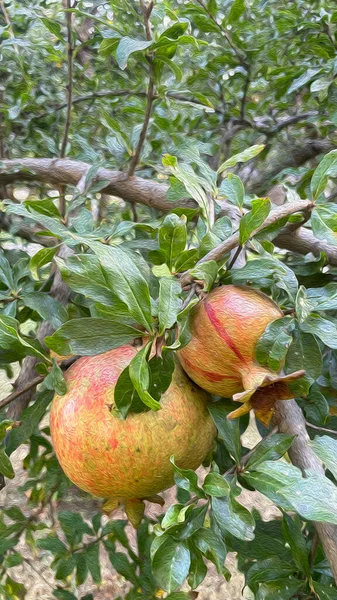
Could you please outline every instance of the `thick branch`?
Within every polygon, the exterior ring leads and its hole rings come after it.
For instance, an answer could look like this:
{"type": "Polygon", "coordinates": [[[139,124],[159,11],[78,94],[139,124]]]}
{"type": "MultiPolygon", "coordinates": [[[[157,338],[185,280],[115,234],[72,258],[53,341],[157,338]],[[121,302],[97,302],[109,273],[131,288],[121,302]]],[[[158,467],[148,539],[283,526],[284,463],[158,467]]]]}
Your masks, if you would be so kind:
{"type": "Polygon", "coordinates": [[[325,253],[329,264],[337,266],[337,247],[332,246],[327,241],[317,239],[309,229],[302,227],[294,231],[292,227],[288,225],[281,232],[273,241],[278,247],[297,253],[302,254],[312,253],[317,256],[321,253],[325,253]]]}
{"type": "MultiPolygon", "coordinates": [[[[278,427],[280,432],[296,436],[289,451],[289,455],[293,464],[299,467],[304,474],[308,471],[314,472],[320,475],[324,475],[324,469],[320,461],[308,445],[309,437],[307,433],[305,420],[302,411],[294,399],[290,401],[278,401],[276,405],[276,409],[274,417],[274,422],[278,427]]],[[[325,523],[316,522],[315,527],[330,565],[334,577],[337,584],[337,526],[325,523]]]]}
{"type": "MultiPolygon", "coordinates": [[[[84,162],[65,159],[34,159],[26,158],[18,160],[6,160],[0,162],[0,183],[6,184],[15,181],[38,181],[57,185],[64,184],[76,185],[91,166],[84,162]]],[[[174,203],[167,200],[166,195],[169,186],[134,176],[130,177],[125,173],[102,168],[98,171],[95,181],[106,180],[107,185],[102,192],[115,195],[129,202],[138,202],[147,206],[166,212],[177,206],[196,207],[195,201],[188,199],[174,203]]]]}
{"type": "Polygon", "coordinates": [[[301,166],[309,160],[316,158],[318,155],[326,153],[335,148],[336,144],[327,139],[313,139],[307,138],[295,143],[291,142],[286,145],[280,145],[274,148],[267,163],[264,163],[260,171],[247,182],[247,190],[261,196],[265,194],[271,186],[274,178],[282,171],[287,168],[301,166]]]}
{"type": "MultiPolygon", "coordinates": [[[[310,201],[301,200],[301,201],[286,204],[276,208],[272,211],[262,225],[251,234],[254,235],[279,220],[294,213],[305,210],[311,207],[312,205],[310,201]]],[[[212,260],[218,261],[219,260],[230,251],[239,246],[240,242],[240,237],[239,232],[236,232],[204,256],[197,264],[199,265],[205,262],[212,260]]],[[[188,271],[181,275],[179,280],[182,286],[184,286],[191,282],[191,277],[188,271]]]]}

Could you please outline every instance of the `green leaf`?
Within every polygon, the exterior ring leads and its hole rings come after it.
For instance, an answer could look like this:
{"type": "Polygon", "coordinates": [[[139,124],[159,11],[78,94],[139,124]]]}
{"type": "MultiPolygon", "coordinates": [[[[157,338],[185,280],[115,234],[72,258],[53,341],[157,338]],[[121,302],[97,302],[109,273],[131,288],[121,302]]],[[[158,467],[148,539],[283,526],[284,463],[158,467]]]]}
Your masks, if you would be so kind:
{"type": "Polygon", "coordinates": [[[141,401],[138,394],[130,377],[129,370],[129,366],[127,366],[122,372],[119,377],[116,384],[114,391],[114,402],[116,407],[123,419],[125,419],[131,407],[138,400],[140,403],[141,401]]]}
{"type": "Polygon", "coordinates": [[[182,305],[182,301],[180,297],[181,291],[181,287],[178,282],[174,279],[164,277],[160,279],[159,286],[160,284],[159,292],[158,307],[159,335],[163,335],[164,331],[171,328],[177,320],[177,317],[182,305]]]}
{"type": "Polygon", "coordinates": [[[30,293],[26,293],[22,294],[21,298],[25,306],[26,306],[34,310],[46,321],[50,321],[55,328],[60,327],[64,322],[68,320],[68,315],[64,306],[58,301],[47,293],[39,292],[34,292],[30,293]]]}
{"type": "Polygon", "coordinates": [[[208,410],[218,430],[218,434],[222,439],[228,451],[238,465],[240,463],[241,455],[241,448],[239,419],[229,420],[228,421],[227,416],[233,409],[233,402],[231,405],[228,401],[212,402],[208,404],[208,410]]]}
{"type": "Polygon", "coordinates": [[[197,249],[193,248],[182,252],[175,262],[174,269],[176,273],[180,273],[193,267],[197,261],[199,253],[197,249]]]}
{"type": "Polygon", "coordinates": [[[296,565],[300,570],[305,573],[307,578],[310,578],[310,569],[308,556],[309,554],[306,543],[306,540],[302,532],[299,519],[293,518],[286,514],[283,515],[282,529],[283,535],[290,548],[296,565]]]}
{"type": "Polygon", "coordinates": [[[166,216],[161,227],[159,229],[159,246],[166,256],[166,262],[171,272],[176,260],[180,257],[181,253],[185,250],[187,237],[186,224],[186,218],[183,214],[181,217],[173,213],[166,216]]]}
{"type": "Polygon", "coordinates": [[[272,500],[278,506],[287,510],[291,510],[292,506],[282,494],[283,487],[288,486],[300,480],[302,476],[301,472],[298,468],[286,463],[282,461],[264,461],[264,462],[252,467],[250,473],[244,472],[243,477],[252,487],[272,500]]]}
{"type": "Polygon", "coordinates": [[[155,63],[158,61],[163,63],[164,64],[172,71],[175,76],[177,82],[180,82],[183,76],[183,72],[177,64],[172,60],[163,55],[160,55],[156,54],[155,59],[155,63]]]}
{"type": "Polygon", "coordinates": [[[153,410],[157,411],[161,408],[160,403],[151,396],[148,390],[150,384],[149,369],[147,359],[152,343],[152,342],[143,347],[131,361],[129,365],[129,372],[130,378],[139,396],[144,404],[153,410]]]}
{"type": "Polygon", "coordinates": [[[19,333],[19,322],[12,317],[0,314],[0,362],[6,363],[20,360],[27,355],[33,355],[45,359],[45,355],[41,346],[36,342],[24,336],[19,333]]]}
{"type": "Polygon", "coordinates": [[[224,477],[219,474],[215,472],[212,472],[207,474],[204,481],[203,488],[206,494],[215,497],[219,497],[228,496],[230,492],[230,488],[229,484],[224,477]]]}
{"type": "Polygon", "coordinates": [[[309,316],[313,309],[313,305],[311,301],[310,301],[308,297],[306,288],[304,286],[300,286],[297,293],[295,301],[295,309],[297,318],[300,323],[306,320],[307,317],[309,316]]]}
{"type": "Polygon", "coordinates": [[[270,200],[266,198],[260,198],[252,201],[252,209],[241,218],[240,223],[239,229],[240,235],[240,244],[242,245],[246,243],[250,237],[253,232],[261,226],[264,222],[270,211],[271,207],[270,200]]]}
{"type": "Polygon", "coordinates": [[[127,36],[121,38],[116,51],[116,59],[120,69],[124,70],[127,65],[128,59],[131,54],[145,49],[152,45],[152,41],[149,41],[133,39],[127,36]]]}
{"type": "Polygon", "coordinates": [[[239,177],[231,173],[229,173],[227,177],[223,180],[219,189],[219,194],[224,196],[232,203],[241,208],[242,208],[244,202],[245,194],[244,185],[239,177]]]}
{"type": "Polygon", "coordinates": [[[246,463],[245,468],[248,469],[253,466],[255,466],[267,460],[272,461],[279,460],[287,451],[290,447],[293,441],[295,436],[278,433],[260,442],[246,463]]]}
{"type": "Polygon", "coordinates": [[[312,315],[311,317],[307,318],[305,322],[301,324],[302,331],[315,335],[320,338],[325,345],[333,349],[337,349],[337,327],[335,323],[318,315],[312,315]]]}
{"type": "Polygon", "coordinates": [[[199,280],[204,282],[204,291],[210,291],[217,277],[218,271],[218,266],[215,261],[211,260],[212,261],[207,261],[196,265],[193,269],[190,270],[190,274],[195,280],[199,280]]]}
{"type": "Polygon", "coordinates": [[[333,150],[325,155],[314,172],[311,181],[310,187],[313,200],[315,201],[325,189],[327,185],[329,176],[337,176],[337,150],[333,150]]]}
{"type": "Polygon", "coordinates": [[[64,36],[62,34],[62,30],[61,26],[57,21],[43,17],[41,17],[41,21],[48,30],[55,36],[60,40],[62,41],[64,40],[64,36]]]}
{"type": "Polygon", "coordinates": [[[289,347],[289,348],[286,358],[286,372],[289,373],[299,370],[304,369],[306,373],[306,377],[312,382],[320,376],[322,372],[322,357],[320,349],[316,340],[312,334],[296,329],[293,334],[293,340],[289,347]]]}
{"type": "Polygon", "coordinates": [[[37,540],[36,544],[39,549],[47,550],[55,555],[60,554],[64,554],[68,551],[65,545],[59,538],[56,534],[51,534],[46,537],[38,540],[37,540]]]}
{"type": "Polygon", "coordinates": [[[337,600],[337,592],[336,588],[325,584],[319,583],[317,581],[313,581],[313,586],[315,591],[317,595],[320,600],[337,600]]]}
{"type": "Polygon", "coordinates": [[[85,555],[87,566],[93,579],[94,583],[99,584],[101,583],[101,572],[100,568],[99,549],[99,544],[97,543],[87,547],[85,555]]]}
{"type": "Polygon", "coordinates": [[[4,448],[0,448],[0,474],[1,474],[8,478],[13,479],[15,475],[12,465],[8,456],[4,448]]]}
{"type": "Polygon", "coordinates": [[[190,552],[184,542],[178,542],[172,538],[168,538],[159,547],[153,557],[152,562],[152,569],[154,577],[158,585],[169,593],[174,591],[183,584],[188,574],[191,562],[190,552]]]}
{"type": "Polygon", "coordinates": [[[269,558],[262,561],[258,561],[249,568],[246,574],[246,579],[247,585],[254,589],[253,586],[261,582],[272,581],[278,578],[287,577],[291,576],[294,568],[293,565],[282,562],[278,557],[274,556],[274,557],[269,558]]]}
{"type": "Polygon", "coordinates": [[[217,523],[222,531],[229,531],[231,534],[240,539],[248,541],[254,539],[254,532],[255,524],[254,519],[250,512],[247,509],[237,502],[233,496],[229,496],[228,498],[212,498],[212,510],[217,523]]]}
{"type": "Polygon", "coordinates": [[[323,476],[316,475],[312,475],[306,479],[302,479],[297,482],[282,489],[281,493],[292,506],[300,515],[304,519],[309,520],[320,521],[337,524],[337,488],[330,480],[323,476]]]}
{"type": "Polygon", "coordinates": [[[222,574],[225,559],[227,552],[225,544],[222,539],[222,538],[215,534],[211,529],[201,528],[193,536],[193,542],[203,555],[215,565],[219,574],[222,574]]]}
{"type": "Polygon", "coordinates": [[[53,595],[59,600],[77,600],[76,596],[70,592],[66,590],[53,590],[53,595]]]}
{"type": "Polygon", "coordinates": [[[53,397],[53,393],[49,391],[43,391],[36,395],[34,403],[26,408],[20,417],[21,423],[20,427],[13,429],[8,436],[6,448],[9,455],[32,435],[35,431],[38,425],[45,414],[48,407],[53,397]]]}
{"type": "Polygon", "coordinates": [[[313,233],[315,237],[333,246],[337,246],[337,235],[336,228],[335,219],[330,219],[326,211],[322,209],[320,204],[317,204],[317,207],[312,211],[311,216],[311,224],[313,233]]]}
{"type": "Polygon", "coordinates": [[[314,311],[337,310],[337,284],[332,282],[325,285],[327,286],[321,287],[308,289],[306,290],[308,299],[309,299],[311,304],[314,311]]]}
{"type": "Polygon", "coordinates": [[[128,308],[130,314],[136,321],[144,326],[149,331],[153,331],[153,326],[151,314],[151,305],[148,284],[131,256],[119,248],[110,246],[96,242],[88,242],[88,244],[99,259],[104,270],[104,274],[111,288],[121,301],[125,303],[128,308]]]}
{"type": "Polygon", "coordinates": [[[330,470],[336,480],[337,480],[337,440],[334,439],[326,435],[321,436],[317,436],[311,441],[309,443],[312,448],[317,456],[321,459],[324,464],[326,468],[330,470]]]}
{"type": "Polygon", "coordinates": [[[290,86],[287,91],[287,94],[290,94],[299,89],[305,85],[313,79],[317,74],[321,72],[322,68],[308,68],[308,69],[298,77],[295,78],[290,86]]]}
{"type": "Polygon", "coordinates": [[[65,581],[70,574],[71,576],[71,574],[75,568],[76,564],[76,560],[74,555],[71,556],[66,558],[59,561],[58,562],[55,577],[57,578],[55,579],[60,579],[65,581]]]}
{"type": "Polygon", "coordinates": [[[53,364],[52,368],[48,374],[45,378],[43,382],[44,387],[49,390],[55,391],[59,395],[64,395],[67,391],[67,386],[61,369],[58,365],[56,360],[53,358],[53,364]]]}
{"type": "Polygon", "coordinates": [[[0,280],[10,291],[14,291],[15,289],[15,285],[14,281],[11,267],[6,257],[5,256],[3,251],[1,249],[0,254],[0,280]]]}
{"type": "Polygon", "coordinates": [[[83,584],[86,579],[88,575],[88,567],[86,557],[86,552],[81,552],[83,553],[76,552],[78,553],[74,554],[76,562],[76,584],[79,585],[83,584]]]}
{"type": "Polygon", "coordinates": [[[67,541],[69,545],[73,547],[81,542],[84,534],[94,535],[92,529],[84,521],[82,517],[79,513],[73,512],[68,510],[64,510],[59,512],[58,517],[63,531],[65,535],[67,541]]]}
{"type": "Polygon", "coordinates": [[[177,466],[174,461],[174,457],[170,457],[170,461],[173,466],[174,470],[174,475],[175,481],[177,486],[189,492],[197,495],[198,497],[202,498],[206,497],[203,491],[198,485],[198,479],[197,474],[193,471],[189,469],[182,469],[177,466]]]}
{"type": "Polygon", "coordinates": [[[269,324],[257,343],[256,348],[256,357],[259,362],[274,371],[278,372],[281,368],[287,354],[290,345],[292,341],[291,331],[295,320],[287,316],[276,320],[269,324]]]}
{"type": "Polygon", "coordinates": [[[227,160],[218,168],[217,173],[220,174],[225,170],[232,167],[237,166],[235,165],[239,163],[243,163],[253,158],[263,151],[266,145],[254,145],[239,153],[234,155],[227,160]]]}
{"type": "Polygon", "coordinates": [[[52,336],[47,336],[44,340],[48,347],[58,354],[63,355],[67,355],[72,354],[76,355],[93,356],[121,346],[133,339],[142,336],[143,332],[125,324],[115,321],[98,318],[93,318],[89,317],[70,320],[59,328],[52,336]]]}
{"type": "Polygon", "coordinates": [[[237,22],[241,15],[244,13],[245,9],[245,4],[244,0],[234,0],[233,4],[232,5],[227,18],[227,22],[231,24],[237,22]]]}
{"type": "Polygon", "coordinates": [[[34,279],[39,280],[38,269],[47,264],[50,263],[58,250],[58,246],[49,248],[42,248],[35,253],[31,258],[29,264],[29,268],[31,272],[34,279]]]}
{"type": "Polygon", "coordinates": [[[207,573],[207,567],[204,562],[201,552],[196,549],[191,550],[191,562],[188,579],[188,583],[192,590],[197,588],[201,584],[205,577],[207,573]]]}

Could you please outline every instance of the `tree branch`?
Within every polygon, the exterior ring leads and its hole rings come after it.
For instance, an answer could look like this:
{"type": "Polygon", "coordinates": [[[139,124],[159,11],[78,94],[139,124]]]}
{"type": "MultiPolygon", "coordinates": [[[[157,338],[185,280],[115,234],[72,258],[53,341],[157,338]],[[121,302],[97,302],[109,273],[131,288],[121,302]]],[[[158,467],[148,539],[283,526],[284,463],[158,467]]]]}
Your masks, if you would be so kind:
{"type": "Polygon", "coordinates": [[[337,247],[332,246],[327,241],[317,239],[309,229],[302,227],[294,231],[292,226],[287,225],[277,236],[273,241],[278,247],[300,254],[305,254],[312,253],[316,256],[323,252],[326,255],[328,263],[337,267],[337,247]]]}
{"type": "MultiPolygon", "coordinates": [[[[61,184],[76,185],[91,166],[87,163],[68,159],[27,159],[0,161],[0,183],[6,184],[15,181],[38,181],[57,185],[61,184]]],[[[181,200],[174,202],[167,200],[166,195],[168,189],[167,185],[144,179],[134,176],[130,178],[127,173],[101,168],[96,175],[95,181],[107,180],[107,185],[102,192],[108,194],[115,195],[129,202],[135,201],[150,207],[166,212],[177,206],[190,207],[196,207],[196,203],[192,199],[181,200]]]]}
{"type": "MultiPolygon", "coordinates": [[[[154,61],[153,56],[151,53],[148,57],[149,65],[149,78],[147,94],[147,101],[144,120],[141,132],[140,133],[139,139],[135,153],[131,161],[128,174],[129,176],[133,176],[140,159],[141,152],[145,141],[150,119],[154,100],[154,61]]],[[[146,39],[151,42],[152,38],[152,34],[151,30],[150,17],[153,7],[153,2],[151,1],[149,5],[145,4],[144,0],[140,0],[141,7],[142,9],[146,34],[146,39]]]]}
{"type": "Polygon", "coordinates": [[[239,61],[246,69],[248,69],[248,65],[246,61],[246,55],[242,51],[242,50],[237,47],[232,38],[229,32],[219,24],[217,20],[209,10],[202,0],[196,0],[202,7],[209,17],[213,22],[227,41],[230,47],[231,47],[239,61]]]}
{"type": "MultiPolygon", "coordinates": [[[[305,476],[306,471],[316,472],[319,475],[324,475],[324,469],[320,461],[308,444],[309,438],[306,428],[306,423],[302,411],[294,399],[289,401],[278,401],[276,404],[276,410],[274,416],[274,422],[278,427],[280,432],[296,436],[288,452],[292,463],[300,468],[305,476]]],[[[326,557],[329,562],[334,578],[337,584],[337,526],[320,522],[315,522],[315,527],[323,547],[326,557]]]]}
{"type": "MultiPolygon", "coordinates": [[[[272,210],[262,225],[254,231],[251,235],[252,236],[279,220],[285,217],[300,211],[306,210],[313,205],[310,201],[301,200],[301,201],[286,204],[272,210]]],[[[197,266],[208,261],[213,260],[217,261],[240,244],[240,237],[239,232],[236,232],[204,256],[203,258],[198,261],[197,266]]],[[[187,272],[182,273],[178,281],[184,286],[191,282],[191,277],[188,270],[187,272]]]]}
{"type": "MultiPolygon", "coordinates": [[[[41,375],[36,377],[25,385],[24,387],[14,391],[5,398],[0,401],[0,410],[10,404],[15,400],[27,392],[34,389],[45,379],[45,375],[41,375]]],[[[77,355],[76,357],[72,357],[61,362],[59,365],[63,370],[71,366],[78,358],[77,355]]]]}
{"type": "Polygon", "coordinates": [[[66,106],[67,106],[65,127],[64,132],[60,153],[60,158],[64,158],[66,154],[66,150],[68,141],[69,132],[71,121],[71,116],[73,92],[73,52],[74,52],[72,35],[73,37],[72,26],[72,13],[68,10],[72,8],[71,4],[71,0],[64,0],[64,3],[67,10],[65,14],[66,18],[67,28],[67,59],[68,71],[67,94],[67,99],[66,106]]]}
{"type": "MultiPolygon", "coordinates": [[[[15,394],[17,390],[21,390],[20,394],[10,400],[10,405],[7,412],[9,418],[17,421],[23,410],[27,407],[34,395],[36,387],[40,381],[37,381],[36,372],[35,368],[39,359],[32,356],[27,356],[24,360],[19,374],[14,384],[15,394]],[[29,382],[35,381],[35,385],[27,387],[29,382]]],[[[63,281],[59,272],[60,271],[56,271],[53,283],[51,287],[50,295],[63,304],[67,303],[70,291],[68,287],[63,281]]],[[[54,329],[48,321],[43,321],[38,330],[37,338],[41,343],[47,335],[52,335],[54,329]]],[[[67,256],[73,252],[65,246],[60,249],[59,256],[67,256]]]]}

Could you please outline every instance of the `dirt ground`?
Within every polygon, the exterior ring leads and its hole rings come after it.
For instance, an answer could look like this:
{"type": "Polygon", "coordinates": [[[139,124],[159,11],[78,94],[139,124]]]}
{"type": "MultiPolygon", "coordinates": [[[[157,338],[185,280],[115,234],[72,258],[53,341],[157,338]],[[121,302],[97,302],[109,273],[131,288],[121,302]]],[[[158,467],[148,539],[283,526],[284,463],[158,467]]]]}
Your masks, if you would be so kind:
{"type": "MultiPolygon", "coordinates": [[[[36,556],[23,539],[20,544],[20,550],[26,561],[21,565],[10,569],[10,576],[17,581],[24,584],[27,590],[26,600],[48,600],[53,598],[52,591],[54,585],[53,571],[49,568],[50,560],[50,555],[41,551],[36,556]]],[[[252,597],[248,589],[243,591],[243,576],[237,571],[235,555],[229,554],[226,561],[226,565],[232,574],[231,580],[227,583],[224,578],[219,576],[211,563],[207,576],[198,589],[198,600],[250,600],[252,597]]],[[[92,591],[95,600],[113,600],[118,597],[123,597],[128,588],[127,582],[120,576],[113,571],[107,556],[102,552],[101,559],[102,581],[101,586],[96,586],[89,577],[85,583],[72,591],[84,594],[92,591]]],[[[2,508],[18,505],[25,514],[29,514],[26,496],[17,489],[25,482],[26,475],[22,467],[22,461],[27,451],[27,446],[21,446],[12,456],[14,469],[16,474],[14,480],[7,480],[6,486],[0,493],[0,504],[2,508]]],[[[62,502],[61,508],[80,512],[85,517],[91,517],[97,510],[97,503],[73,487],[62,502]]],[[[239,500],[249,508],[255,507],[260,510],[266,520],[274,515],[277,510],[268,500],[257,493],[248,493],[244,490],[239,500]]],[[[244,442],[246,446],[251,447],[256,444],[259,438],[253,422],[244,436],[244,442]]],[[[0,384],[0,399],[4,397],[12,390],[8,381],[2,380],[0,384]]],[[[168,505],[173,501],[173,492],[168,491],[166,495],[168,505]]],[[[132,528],[128,528],[128,534],[131,540],[133,535],[132,528]]],[[[115,518],[126,518],[122,511],[115,518]]],[[[41,514],[42,520],[47,515],[41,514]]]]}

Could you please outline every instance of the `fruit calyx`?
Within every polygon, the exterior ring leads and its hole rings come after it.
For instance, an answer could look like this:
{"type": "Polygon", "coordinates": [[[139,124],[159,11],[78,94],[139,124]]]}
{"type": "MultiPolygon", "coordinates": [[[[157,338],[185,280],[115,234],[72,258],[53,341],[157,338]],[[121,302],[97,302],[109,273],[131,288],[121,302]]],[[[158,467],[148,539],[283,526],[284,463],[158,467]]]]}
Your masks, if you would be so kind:
{"type": "Polygon", "coordinates": [[[253,409],[256,416],[265,426],[269,425],[275,409],[275,403],[279,400],[289,400],[293,398],[294,394],[290,388],[289,384],[301,377],[305,376],[305,370],[300,370],[287,375],[279,375],[265,369],[261,369],[257,366],[255,370],[251,370],[248,375],[243,374],[243,380],[245,387],[244,391],[233,395],[233,401],[242,403],[242,406],[228,414],[227,418],[230,420],[241,416],[253,409]],[[252,385],[252,387],[245,386],[249,381],[252,385]]]}

